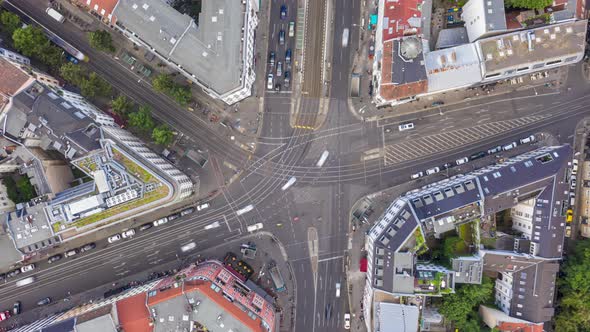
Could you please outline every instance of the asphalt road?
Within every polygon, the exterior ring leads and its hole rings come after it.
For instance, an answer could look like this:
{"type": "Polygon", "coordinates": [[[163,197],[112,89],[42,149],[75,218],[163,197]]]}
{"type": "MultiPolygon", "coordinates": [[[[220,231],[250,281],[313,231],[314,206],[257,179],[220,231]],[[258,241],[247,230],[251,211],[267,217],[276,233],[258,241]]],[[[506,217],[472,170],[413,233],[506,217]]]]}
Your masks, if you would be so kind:
{"type": "MultiPolygon", "coordinates": [[[[574,127],[581,118],[588,115],[589,85],[581,79],[579,65],[571,69],[568,84],[573,90],[559,94],[521,96],[505,95],[472,101],[434,111],[424,111],[414,116],[401,118],[395,121],[415,120],[416,130],[405,134],[386,130],[398,122],[360,123],[350,115],[347,102],[351,58],[357,47],[358,31],[353,24],[358,21],[359,9],[352,6],[353,1],[336,1],[334,26],[329,114],[323,128],[317,131],[294,129],[289,126],[290,96],[282,94],[266,94],[265,110],[259,146],[254,157],[248,159],[244,153],[204,126],[202,133],[199,122],[164,97],[156,94],[127,76],[108,56],[93,53],[71,26],[60,27],[64,38],[91,55],[91,63],[101,75],[128,94],[135,96],[156,108],[159,115],[181,130],[192,128],[197,142],[201,140],[217,153],[242,165],[243,173],[237,181],[220,189],[221,194],[212,201],[209,209],[137,235],[134,239],[109,245],[105,241],[97,242],[99,248],[72,260],[64,260],[51,266],[41,264],[33,274],[39,278],[34,285],[20,290],[13,285],[20,277],[0,286],[0,308],[10,307],[15,299],[23,301],[25,311],[30,312],[34,302],[48,295],[57,300],[65,298],[68,290],[73,293],[113,282],[125,275],[137,273],[176,258],[180,246],[192,240],[198,241],[198,249],[210,247],[245,233],[247,225],[262,221],[265,230],[274,233],[285,246],[297,283],[296,331],[342,331],[343,314],[348,311],[347,287],[344,272],[347,251],[359,248],[348,248],[349,210],[356,199],[362,195],[406,182],[413,172],[447,162],[483,149],[515,140],[531,133],[548,132],[564,143],[571,142],[574,127]],[[481,138],[465,133],[470,139],[444,140],[447,144],[428,146],[417,139],[432,135],[452,133],[487,124],[497,129],[480,129],[490,134],[481,138]],[[371,148],[391,152],[393,156],[362,161],[363,153],[371,148]],[[346,27],[350,29],[351,38],[347,47],[342,47],[340,32],[346,27]],[[324,166],[319,168],[314,165],[324,149],[331,153],[324,166]],[[281,186],[294,175],[297,182],[287,190],[281,190],[281,186]],[[204,226],[219,220],[221,227],[205,232],[204,226]],[[315,238],[317,245],[317,258],[312,261],[310,248],[315,238]],[[413,147],[429,153],[417,154],[398,152],[413,147]],[[250,204],[255,208],[239,216],[236,211],[250,204]],[[513,121],[519,125],[494,124],[499,121],[513,121]],[[341,284],[340,297],[336,297],[336,282],[341,284]],[[527,116],[538,117],[530,121],[516,121],[527,116]]],[[[311,112],[300,112],[300,121],[313,121],[316,114],[311,112]]],[[[29,8],[31,14],[41,20],[45,13],[40,8],[29,8]]],[[[424,183],[440,179],[443,173],[416,183],[424,183]]],[[[49,307],[32,313],[41,317],[49,311],[49,307]]],[[[32,0],[22,1],[24,8],[32,6],[32,0]]],[[[465,171],[474,167],[469,164],[462,167],[465,171]]],[[[309,105],[318,100],[308,98],[309,105]]]]}

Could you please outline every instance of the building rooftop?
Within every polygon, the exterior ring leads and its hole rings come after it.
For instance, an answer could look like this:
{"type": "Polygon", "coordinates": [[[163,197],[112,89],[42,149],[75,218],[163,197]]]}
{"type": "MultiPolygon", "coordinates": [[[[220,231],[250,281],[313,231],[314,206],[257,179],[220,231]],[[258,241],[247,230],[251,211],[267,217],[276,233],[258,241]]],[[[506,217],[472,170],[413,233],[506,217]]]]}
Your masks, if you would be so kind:
{"type": "Polygon", "coordinates": [[[77,332],[94,332],[98,331],[105,332],[117,332],[115,324],[112,319],[111,315],[103,315],[76,325],[75,330],[77,332]]]}
{"type": "MultiPolygon", "coordinates": [[[[102,16],[108,19],[111,19],[112,14],[117,5],[120,0],[87,0],[83,2],[87,7],[102,16]]],[[[111,22],[114,23],[116,22],[111,22]]]]}
{"type": "Polygon", "coordinates": [[[454,28],[442,29],[439,33],[436,43],[436,49],[442,49],[446,48],[453,47],[469,43],[468,37],[467,35],[467,31],[465,27],[454,28]]]}
{"type": "Polygon", "coordinates": [[[461,17],[465,21],[465,25],[469,37],[469,41],[473,42],[482,36],[493,32],[502,31],[507,29],[504,4],[504,0],[469,0],[463,7],[461,17]]]}
{"type": "Polygon", "coordinates": [[[25,83],[30,83],[34,80],[16,65],[8,61],[3,58],[0,58],[0,77],[2,77],[2,80],[0,80],[0,96],[10,97],[15,95],[19,91],[27,84],[25,83]]]}
{"type": "Polygon", "coordinates": [[[421,39],[414,37],[408,37],[404,39],[396,39],[383,43],[383,50],[380,88],[380,94],[382,98],[387,100],[394,99],[400,99],[417,95],[426,92],[428,87],[426,72],[424,65],[423,42],[421,39]]]}
{"type": "Polygon", "coordinates": [[[512,298],[510,310],[510,315],[519,318],[536,323],[548,321],[553,317],[554,311],[553,302],[556,285],[556,276],[559,269],[559,262],[533,258],[528,255],[520,255],[509,252],[494,252],[488,251],[483,253],[484,267],[484,271],[489,272],[496,272],[511,273],[513,278],[512,285],[512,298]]]}
{"type": "Polygon", "coordinates": [[[373,323],[374,321],[374,331],[385,332],[417,332],[419,325],[419,317],[420,311],[418,307],[393,303],[388,303],[380,302],[375,304],[373,323]]]}
{"type": "Polygon", "coordinates": [[[151,317],[146,305],[147,297],[147,293],[141,293],[134,296],[128,297],[118,301],[116,304],[117,314],[120,326],[124,329],[125,332],[142,332],[151,331],[151,327],[150,323],[151,317]]]}
{"type": "Polygon", "coordinates": [[[467,257],[461,257],[452,259],[452,269],[454,272],[454,279],[456,283],[480,284],[482,279],[483,271],[483,264],[481,256],[469,256],[467,257]]]}
{"type": "Polygon", "coordinates": [[[428,79],[428,92],[433,92],[459,88],[477,84],[483,79],[476,46],[470,42],[462,45],[443,49],[430,52],[425,55],[425,68],[428,79]]]}
{"type": "Polygon", "coordinates": [[[59,236],[54,236],[47,218],[44,211],[44,204],[21,203],[17,205],[16,210],[5,214],[7,221],[8,229],[17,249],[26,254],[50,247],[60,242],[59,236]]]}
{"type": "Polygon", "coordinates": [[[120,0],[114,12],[118,24],[133,32],[139,38],[152,47],[154,51],[180,66],[191,75],[210,88],[220,94],[230,91],[240,86],[241,68],[241,37],[244,24],[244,5],[233,0],[203,0],[198,25],[188,16],[177,11],[162,0],[144,0],[140,2],[132,0],[120,0]]]}
{"type": "Polygon", "coordinates": [[[584,52],[587,21],[583,20],[550,25],[525,31],[520,31],[482,39],[476,42],[485,69],[486,77],[512,70],[524,70],[532,65],[535,68],[540,68],[546,65],[551,65],[554,60],[571,54],[572,60],[566,58],[565,62],[574,61],[577,54],[584,52]]]}
{"type": "Polygon", "coordinates": [[[409,0],[405,1],[385,1],[383,13],[383,27],[383,41],[387,41],[391,39],[398,38],[407,35],[419,34],[421,30],[421,12],[422,0],[409,0]]]}
{"type": "Polygon", "coordinates": [[[543,323],[533,323],[525,320],[512,317],[499,310],[495,308],[488,307],[484,305],[480,305],[479,310],[480,315],[485,323],[491,328],[498,327],[502,331],[511,331],[534,332],[544,332],[543,323]]]}

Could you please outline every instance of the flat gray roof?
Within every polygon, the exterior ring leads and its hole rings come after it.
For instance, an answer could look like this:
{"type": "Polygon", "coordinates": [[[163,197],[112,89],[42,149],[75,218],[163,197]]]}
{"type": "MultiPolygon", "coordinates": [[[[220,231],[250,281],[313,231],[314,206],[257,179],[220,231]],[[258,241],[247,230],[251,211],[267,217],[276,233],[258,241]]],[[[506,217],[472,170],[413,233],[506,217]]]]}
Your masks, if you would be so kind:
{"type": "Polygon", "coordinates": [[[105,332],[116,332],[117,330],[110,314],[107,314],[87,321],[76,325],[75,332],[94,332],[98,331],[105,332]]]}
{"type": "Polygon", "coordinates": [[[414,332],[418,331],[419,323],[419,308],[415,306],[405,305],[393,303],[387,303],[381,302],[376,304],[376,307],[374,311],[374,330],[382,332],[414,332]]]}
{"type": "Polygon", "coordinates": [[[6,214],[7,222],[11,236],[15,244],[16,248],[25,253],[34,252],[54,245],[60,241],[59,237],[53,236],[52,232],[43,208],[44,204],[41,203],[31,206],[27,203],[18,205],[16,210],[6,214]]]}
{"type": "Polygon", "coordinates": [[[569,56],[573,57],[584,52],[587,20],[577,21],[551,25],[525,31],[521,31],[483,39],[476,42],[480,51],[480,55],[484,63],[486,75],[501,73],[506,70],[523,68],[531,64],[543,64],[547,62],[569,56]]]}
{"type": "Polygon", "coordinates": [[[161,0],[120,0],[114,12],[117,24],[132,32],[140,39],[150,46],[159,54],[180,66],[186,71],[205,85],[220,94],[230,91],[240,86],[241,68],[242,27],[244,26],[244,7],[239,1],[231,0],[203,0],[198,26],[190,16],[180,13],[161,0]]]}

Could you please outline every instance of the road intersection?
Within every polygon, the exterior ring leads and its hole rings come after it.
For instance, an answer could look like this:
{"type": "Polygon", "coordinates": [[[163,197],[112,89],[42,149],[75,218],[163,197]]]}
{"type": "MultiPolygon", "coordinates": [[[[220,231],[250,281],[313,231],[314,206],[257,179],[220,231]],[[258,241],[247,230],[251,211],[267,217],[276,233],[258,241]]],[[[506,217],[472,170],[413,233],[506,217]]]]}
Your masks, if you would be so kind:
{"type": "MultiPolygon", "coordinates": [[[[15,300],[21,300],[28,309],[41,297],[63,298],[68,291],[73,293],[115,281],[123,276],[143,271],[160,263],[178,259],[180,245],[194,238],[198,251],[244,235],[248,226],[261,221],[265,231],[273,233],[285,247],[297,286],[295,331],[342,331],[344,313],[349,309],[345,269],[347,252],[359,248],[350,248],[348,240],[351,207],[358,197],[409,181],[411,173],[450,161],[490,147],[511,142],[532,133],[547,132],[560,139],[561,143],[571,143],[571,135],[579,120],[589,115],[589,87],[579,74],[578,66],[570,68],[569,86],[574,88],[567,94],[554,93],[544,94],[488,97],[396,119],[362,123],[350,113],[348,99],[350,68],[359,37],[355,22],[359,22],[360,9],[353,6],[354,0],[335,1],[331,57],[328,113],[322,127],[315,131],[290,126],[291,94],[269,92],[265,98],[265,111],[257,150],[251,154],[240,148],[212,129],[200,119],[129,75],[108,56],[95,51],[87,45],[81,33],[73,29],[61,29],[64,38],[91,56],[89,67],[133,99],[152,106],[157,116],[208,149],[213,156],[240,166],[241,174],[237,181],[220,188],[209,209],[170,223],[157,230],[139,234],[131,241],[123,241],[107,246],[106,241],[100,242],[97,250],[74,260],[41,267],[36,284],[25,290],[16,287],[13,280],[0,287],[0,307],[10,307],[15,300]],[[397,133],[397,123],[410,120],[416,122],[417,130],[407,133],[397,133]],[[340,37],[344,28],[351,29],[350,43],[344,48],[340,37]],[[323,167],[315,166],[321,154],[326,149],[331,154],[323,167]],[[283,191],[280,187],[294,175],[298,180],[290,189],[283,191]],[[380,152],[378,158],[363,160],[364,153],[376,149],[380,152]],[[223,225],[212,232],[203,228],[215,221],[223,225]],[[235,212],[249,204],[255,208],[241,216],[235,212]],[[342,294],[336,298],[336,283],[341,283],[342,294]]],[[[316,123],[320,95],[303,97],[296,123],[316,123]]],[[[50,28],[57,28],[31,0],[18,2],[24,12],[50,28]]],[[[305,70],[318,70],[321,64],[315,61],[305,70]]]]}

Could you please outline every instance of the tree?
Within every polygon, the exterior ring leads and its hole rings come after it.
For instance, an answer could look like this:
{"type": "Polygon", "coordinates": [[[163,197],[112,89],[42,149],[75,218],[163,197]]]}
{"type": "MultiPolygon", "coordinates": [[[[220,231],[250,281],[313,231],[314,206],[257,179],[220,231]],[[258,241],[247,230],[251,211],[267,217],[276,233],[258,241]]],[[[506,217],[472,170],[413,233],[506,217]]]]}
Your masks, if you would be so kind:
{"type": "Polygon", "coordinates": [[[558,313],[555,319],[557,332],[569,332],[586,331],[590,330],[590,240],[576,241],[575,245],[563,267],[563,276],[558,280],[559,292],[562,296],[558,303],[558,313]]]}
{"type": "Polygon", "coordinates": [[[12,36],[15,48],[19,51],[26,56],[30,56],[41,57],[45,49],[49,48],[49,42],[48,40],[40,29],[30,25],[24,28],[19,28],[15,30],[12,36]]]}
{"type": "Polygon", "coordinates": [[[87,79],[82,79],[80,86],[82,95],[90,98],[98,96],[108,96],[112,91],[112,87],[105,80],[101,78],[94,72],[91,72],[87,79]]]}
{"type": "Polygon", "coordinates": [[[155,77],[152,81],[153,86],[156,91],[161,92],[171,97],[176,100],[179,104],[184,105],[189,104],[192,98],[192,94],[189,87],[186,87],[176,83],[173,81],[171,76],[166,74],[160,74],[155,77]]]}
{"type": "Polygon", "coordinates": [[[153,137],[155,143],[158,144],[162,145],[167,146],[171,143],[174,137],[173,133],[167,125],[163,124],[153,129],[152,134],[152,139],[153,137]]]}
{"type": "Polygon", "coordinates": [[[448,321],[452,321],[457,327],[463,327],[467,325],[471,326],[474,324],[468,322],[469,315],[478,305],[490,300],[493,293],[494,285],[489,277],[484,277],[481,285],[466,284],[457,286],[455,293],[444,295],[439,311],[448,321]]]}
{"type": "Polygon", "coordinates": [[[0,14],[0,23],[3,27],[3,30],[12,35],[13,34],[15,30],[19,28],[21,24],[21,21],[19,16],[13,13],[6,11],[2,11],[0,14]]]}
{"type": "Polygon", "coordinates": [[[140,106],[139,111],[135,112],[129,114],[129,125],[143,132],[149,132],[154,128],[155,124],[153,119],[151,115],[151,109],[147,106],[140,106]]]}
{"type": "Polygon", "coordinates": [[[79,65],[69,62],[60,67],[60,73],[61,77],[70,83],[75,85],[80,86],[83,80],[85,79],[86,73],[85,69],[79,65]]]}
{"type": "Polygon", "coordinates": [[[460,254],[464,253],[466,250],[466,246],[464,242],[460,237],[454,236],[449,236],[444,239],[443,248],[443,255],[448,261],[452,258],[456,257],[460,254]]]}
{"type": "Polygon", "coordinates": [[[504,3],[505,3],[505,7],[520,8],[533,9],[542,9],[549,6],[553,3],[553,0],[505,0],[504,3]]]}
{"type": "Polygon", "coordinates": [[[88,34],[89,41],[91,46],[101,51],[113,53],[115,50],[113,43],[112,38],[110,33],[104,30],[100,30],[96,31],[90,32],[88,34]]]}
{"type": "Polygon", "coordinates": [[[20,193],[23,201],[28,201],[36,197],[36,193],[35,189],[32,185],[29,180],[27,176],[21,176],[17,181],[17,186],[20,193]]]}
{"type": "Polygon", "coordinates": [[[63,51],[59,48],[55,46],[51,45],[49,45],[38,58],[44,63],[52,68],[60,68],[61,64],[62,64],[64,59],[63,55],[63,51]]]}
{"type": "Polygon", "coordinates": [[[130,110],[133,104],[124,96],[126,95],[119,95],[118,97],[111,101],[111,103],[112,111],[117,114],[123,117],[125,117],[130,110]]]}

